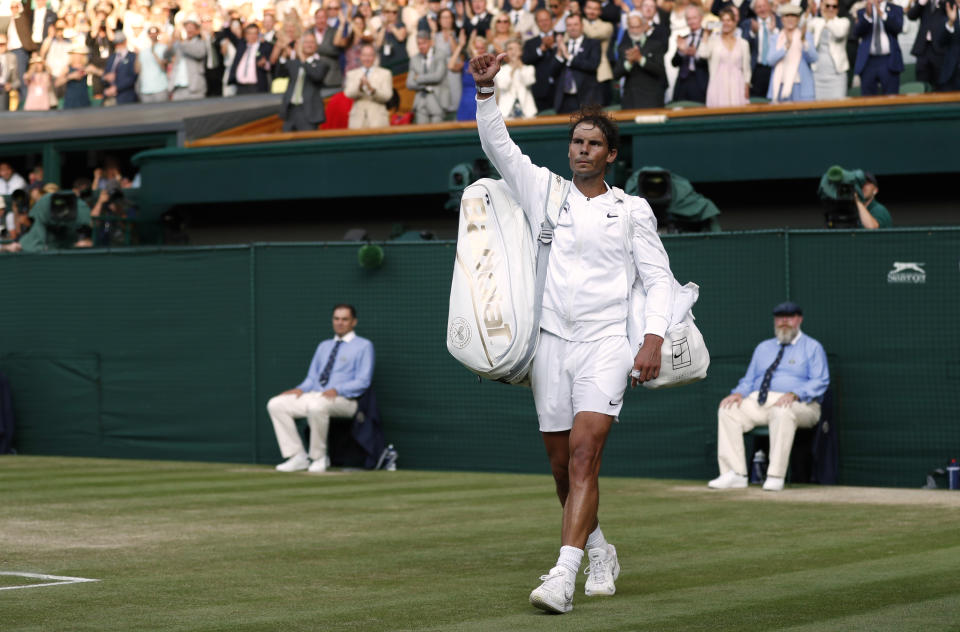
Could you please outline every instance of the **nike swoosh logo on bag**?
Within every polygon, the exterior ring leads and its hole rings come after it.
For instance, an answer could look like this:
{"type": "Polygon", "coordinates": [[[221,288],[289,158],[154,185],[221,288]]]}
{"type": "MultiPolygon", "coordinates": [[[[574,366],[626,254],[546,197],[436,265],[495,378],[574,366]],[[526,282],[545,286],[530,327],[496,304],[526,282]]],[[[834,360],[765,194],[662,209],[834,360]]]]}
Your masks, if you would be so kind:
{"type": "Polygon", "coordinates": [[[616,214],[607,212],[607,218],[615,218],[620,217],[616,214]]]}
{"type": "Polygon", "coordinates": [[[680,358],[683,354],[682,350],[680,353],[676,353],[672,356],[675,358],[680,358]]]}

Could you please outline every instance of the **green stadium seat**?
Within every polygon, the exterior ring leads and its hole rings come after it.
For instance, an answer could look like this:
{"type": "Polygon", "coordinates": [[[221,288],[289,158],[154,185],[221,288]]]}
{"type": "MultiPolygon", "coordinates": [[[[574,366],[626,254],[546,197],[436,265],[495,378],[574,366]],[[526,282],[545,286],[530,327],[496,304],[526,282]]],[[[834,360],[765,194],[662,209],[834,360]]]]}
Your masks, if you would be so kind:
{"type": "Polygon", "coordinates": [[[916,64],[906,64],[903,71],[900,76],[901,85],[912,82],[916,81],[916,64]]]}
{"type": "Polygon", "coordinates": [[[922,82],[913,81],[905,83],[901,83],[899,91],[899,94],[922,94],[926,92],[926,85],[922,82]]]}
{"type": "Polygon", "coordinates": [[[770,103],[770,100],[764,97],[750,97],[749,102],[752,104],[763,104],[770,103]]]}
{"type": "Polygon", "coordinates": [[[620,111],[622,108],[620,104],[612,104],[608,106],[604,108],[603,107],[604,111],[620,111]]]}
{"type": "Polygon", "coordinates": [[[555,115],[556,113],[555,109],[551,109],[547,108],[549,109],[545,109],[538,112],[538,116],[542,116],[555,115]]]}
{"type": "Polygon", "coordinates": [[[857,97],[861,96],[861,88],[859,87],[851,87],[848,91],[848,97],[857,97]]]}

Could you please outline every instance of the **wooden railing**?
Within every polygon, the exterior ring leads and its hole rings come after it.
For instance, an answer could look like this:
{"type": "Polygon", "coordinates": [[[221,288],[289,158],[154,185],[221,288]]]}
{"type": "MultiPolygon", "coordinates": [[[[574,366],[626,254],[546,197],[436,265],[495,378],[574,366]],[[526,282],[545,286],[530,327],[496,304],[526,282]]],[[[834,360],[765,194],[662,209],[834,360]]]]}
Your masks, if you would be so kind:
{"type": "MultiPolygon", "coordinates": [[[[873,97],[856,97],[830,101],[771,104],[755,104],[739,107],[714,108],[698,107],[610,111],[610,115],[619,122],[633,122],[639,116],[673,119],[801,111],[807,111],[948,103],[960,103],[960,92],[911,95],[897,95],[873,97]]],[[[402,134],[475,129],[475,121],[449,122],[368,129],[338,129],[301,132],[282,132],[282,120],[276,115],[223,131],[210,137],[186,143],[186,147],[212,147],[245,144],[269,143],[324,138],[402,134]]],[[[570,115],[549,115],[508,121],[510,127],[520,127],[568,124],[570,115]]],[[[405,88],[405,75],[394,76],[394,84],[401,96],[401,111],[410,109],[413,94],[405,88]]]]}

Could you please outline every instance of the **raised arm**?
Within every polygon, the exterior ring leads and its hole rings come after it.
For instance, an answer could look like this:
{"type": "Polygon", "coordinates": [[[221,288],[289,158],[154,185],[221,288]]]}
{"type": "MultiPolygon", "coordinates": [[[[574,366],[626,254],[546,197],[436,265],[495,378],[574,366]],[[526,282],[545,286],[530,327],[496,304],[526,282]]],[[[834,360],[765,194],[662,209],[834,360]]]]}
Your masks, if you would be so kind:
{"type": "MultiPolygon", "coordinates": [[[[544,204],[550,173],[548,169],[535,166],[511,139],[493,94],[481,94],[477,92],[477,125],[482,147],[486,155],[494,165],[523,209],[533,229],[543,221],[544,204]]],[[[485,53],[470,60],[469,67],[478,87],[493,86],[494,79],[506,54],[494,55],[485,53]]]]}

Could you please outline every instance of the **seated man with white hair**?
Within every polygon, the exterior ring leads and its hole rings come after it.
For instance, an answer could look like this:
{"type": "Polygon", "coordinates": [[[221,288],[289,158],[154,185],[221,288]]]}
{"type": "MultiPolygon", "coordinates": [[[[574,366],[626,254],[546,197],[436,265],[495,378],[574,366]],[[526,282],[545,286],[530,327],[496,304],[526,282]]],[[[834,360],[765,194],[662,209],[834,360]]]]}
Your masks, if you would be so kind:
{"type": "Polygon", "coordinates": [[[826,355],[821,343],[799,331],[803,316],[802,308],[794,302],[786,301],[773,309],[775,337],[763,341],[755,349],[746,374],[728,396],[721,401],[718,411],[718,461],[721,475],[707,484],[713,489],[746,488],[748,483],[743,434],[758,426],[769,426],[770,456],[767,478],[762,488],[767,491],[782,491],[796,428],[813,428],[820,418],[820,406],[830,381],[826,355]]]}

